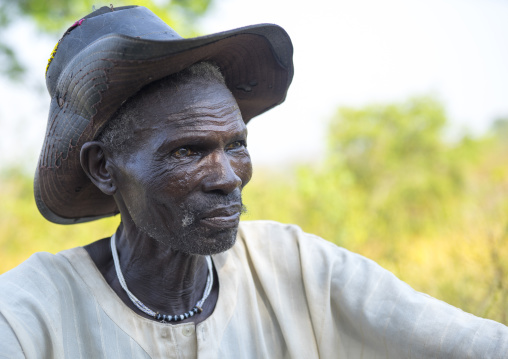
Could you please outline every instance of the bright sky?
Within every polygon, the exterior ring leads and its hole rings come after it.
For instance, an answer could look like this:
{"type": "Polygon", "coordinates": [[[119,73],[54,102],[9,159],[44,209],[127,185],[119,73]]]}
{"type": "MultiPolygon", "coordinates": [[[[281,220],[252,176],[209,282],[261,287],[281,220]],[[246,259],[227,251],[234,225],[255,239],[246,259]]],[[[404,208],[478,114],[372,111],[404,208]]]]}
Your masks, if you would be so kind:
{"type": "MultiPolygon", "coordinates": [[[[500,0],[315,0],[311,1],[289,0],[216,0],[216,4],[202,25],[203,33],[209,33],[262,22],[276,23],[284,27],[293,40],[294,50],[295,76],[286,101],[283,105],[253,120],[249,127],[249,148],[255,164],[279,166],[288,160],[292,162],[319,159],[323,153],[327,121],[338,106],[362,105],[374,102],[400,101],[414,95],[434,94],[445,103],[453,128],[457,132],[466,127],[476,132],[484,131],[495,117],[508,116],[508,1],[500,0]]],[[[26,24],[20,24],[7,35],[14,34],[25,62],[29,64],[34,80],[30,83],[14,86],[3,81],[0,85],[0,165],[22,158],[28,161],[27,165],[34,169],[46,125],[49,97],[44,89],[37,91],[32,90],[33,86],[42,88],[45,63],[56,39],[42,39],[34,35],[35,30],[26,24]]]]}

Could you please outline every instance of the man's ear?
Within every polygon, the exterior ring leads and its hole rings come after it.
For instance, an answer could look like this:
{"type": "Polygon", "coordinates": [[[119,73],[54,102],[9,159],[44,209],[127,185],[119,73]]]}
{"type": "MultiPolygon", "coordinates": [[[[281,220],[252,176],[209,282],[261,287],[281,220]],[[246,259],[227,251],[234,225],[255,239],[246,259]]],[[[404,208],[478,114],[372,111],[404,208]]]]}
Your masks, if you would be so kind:
{"type": "Polygon", "coordinates": [[[93,141],[87,142],[82,146],[80,153],[80,162],[83,169],[94,185],[100,189],[104,193],[108,195],[114,195],[117,189],[113,181],[111,174],[108,170],[106,165],[107,161],[106,154],[103,143],[98,141],[93,141]]]}

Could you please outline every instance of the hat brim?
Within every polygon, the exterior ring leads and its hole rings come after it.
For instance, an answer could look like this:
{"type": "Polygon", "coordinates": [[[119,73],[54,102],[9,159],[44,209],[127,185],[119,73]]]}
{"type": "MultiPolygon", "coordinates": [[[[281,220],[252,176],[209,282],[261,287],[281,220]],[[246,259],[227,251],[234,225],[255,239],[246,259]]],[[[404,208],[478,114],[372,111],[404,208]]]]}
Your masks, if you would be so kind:
{"type": "Polygon", "coordinates": [[[81,168],[79,152],[83,144],[94,139],[121,105],[146,85],[180,71],[198,62],[207,61],[215,63],[222,71],[227,85],[237,102],[245,122],[283,102],[293,76],[292,45],[287,33],[277,25],[261,24],[191,39],[162,40],[149,40],[114,34],[105,36],[92,43],[74,57],[59,74],[57,88],[51,102],[47,131],[34,181],[35,200],[41,214],[49,221],[61,224],[71,224],[85,222],[117,214],[118,209],[112,196],[105,195],[93,185],[81,168]]]}

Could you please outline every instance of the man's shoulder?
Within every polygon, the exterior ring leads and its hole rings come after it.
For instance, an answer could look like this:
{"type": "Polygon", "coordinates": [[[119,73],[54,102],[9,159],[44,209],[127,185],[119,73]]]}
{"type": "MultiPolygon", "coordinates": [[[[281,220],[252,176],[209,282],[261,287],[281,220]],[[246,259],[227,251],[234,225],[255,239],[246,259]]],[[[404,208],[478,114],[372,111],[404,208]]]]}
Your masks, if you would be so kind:
{"type": "MultiPolygon", "coordinates": [[[[0,275],[0,279],[4,280],[19,276],[28,273],[32,275],[42,275],[46,272],[61,269],[68,266],[70,264],[64,255],[61,255],[67,251],[64,251],[56,254],[45,252],[39,252],[33,253],[30,257],[20,264],[12,269],[0,275]]],[[[68,251],[79,250],[79,248],[74,248],[68,251]]]]}
{"type": "Polygon", "coordinates": [[[258,221],[242,221],[239,228],[238,236],[240,247],[244,249],[251,256],[258,254],[262,256],[276,258],[282,256],[294,258],[300,258],[301,262],[316,263],[323,265],[333,266],[348,261],[361,260],[366,259],[361,256],[347,250],[314,234],[307,233],[298,226],[293,224],[286,224],[273,221],[263,220],[258,221]]]}
{"type": "MultiPolygon", "coordinates": [[[[19,303],[19,301],[33,300],[39,300],[45,297],[52,297],[62,290],[61,284],[68,280],[76,274],[70,262],[62,253],[54,254],[46,252],[36,252],[25,261],[18,266],[0,275],[0,301],[4,307],[9,303],[19,303]]],[[[82,248],[75,248],[67,251],[77,251],[82,250],[82,248]]]]}
{"type": "Polygon", "coordinates": [[[324,279],[333,277],[332,272],[343,273],[350,269],[355,270],[361,269],[366,275],[386,275],[394,277],[391,273],[385,270],[373,261],[361,255],[339,246],[314,234],[307,233],[298,226],[293,224],[286,224],[273,221],[263,220],[259,221],[245,221],[241,222],[238,233],[239,245],[233,248],[237,256],[254,258],[265,266],[268,262],[276,266],[287,265],[291,263],[304,273],[316,275],[315,281],[319,282],[324,279]]]}
{"type": "Polygon", "coordinates": [[[254,221],[241,221],[239,228],[239,237],[250,244],[257,243],[264,246],[268,243],[279,243],[283,245],[306,246],[310,246],[326,250],[341,251],[348,251],[314,234],[308,233],[302,230],[298,225],[292,224],[287,224],[269,220],[258,220],[254,221]]]}
{"type": "Polygon", "coordinates": [[[256,220],[252,221],[241,221],[239,227],[239,234],[242,236],[254,237],[262,239],[271,239],[284,241],[297,240],[304,238],[312,238],[318,241],[323,241],[321,238],[315,235],[304,232],[298,225],[282,223],[270,220],[256,220]]]}

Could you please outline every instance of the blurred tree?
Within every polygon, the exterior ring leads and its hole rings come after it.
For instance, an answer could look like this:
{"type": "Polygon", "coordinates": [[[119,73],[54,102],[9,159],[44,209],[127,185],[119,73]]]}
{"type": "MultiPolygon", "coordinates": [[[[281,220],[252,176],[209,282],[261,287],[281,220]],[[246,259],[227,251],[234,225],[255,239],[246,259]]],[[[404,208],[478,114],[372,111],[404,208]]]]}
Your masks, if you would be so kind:
{"type": "MultiPolygon", "coordinates": [[[[0,0],[0,34],[12,23],[20,19],[27,19],[34,22],[41,31],[52,34],[59,34],[69,26],[85,14],[91,12],[93,7],[98,8],[102,6],[112,6],[117,7],[134,4],[145,6],[149,8],[183,36],[192,36],[196,35],[195,23],[197,18],[205,13],[213,0],[140,0],[136,1],[122,0],[110,1],[114,4],[105,3],[101,4],[94,0],[21,0],[14,1],[8,0],[0,0]]],[[[0,36],[0,60],[4,65],[1,70],[3,75],[15,80],[19,80],[24,70],[11,44],[0,36]]]]}
{"type": "MultiPolygon", "coordinates": [[[[430,97],[417,97],[405,102],[385,105],[371,105],[360,108],[341,108],[331,120],[328,135],[329,147],[323,162],[299,166],[294,179],[277,193],[278,203],[291,203],[282,217],[280,209],[263,209],[264,214],[268,213],[279,220],[297,223],[310,232],[320,235],[340,245],[353,246],[386,241],[385,256],[393,256],[397,253],[391,246],[410,237],[428,235],[460,220],[461,212],[457,210],[464,199],[466,170],[472,158],[478,157],[479,140],[465,139],[458,144],[445,143],[443,134],[446,124],[446,115],[441,103],[430,97]]],[[[260,192],[256,194],[257,198],[269,198],[260,192]]]]}
{"type": "Polygon", "coordinates": [[[492,131],[495,135],[499,137],[504,137],[506,140],[508,137],[508,116],[504,117],[501,117],[495,120],[492,127],[492,131]]]}
{"type": "Polygon", "coordinates": [[[442,104],[430,97],[421,97],[408,100],[404,103],[385,105],[371,105],[360,109],[350,108],[339,109],[330,126],[329,137],[329,161],[341,165],[331,170],[333,175],[348,170],[359,192],[363,194],[365,225],[373,231],[367,236],[376,237],[384,233],[390,233],[397,237],[399,233],[420,233],[435,226],[436,222],[442,221],[451,215],[450,209],[454,204],[452,199],[458,195],[463,187],[464,174],[459,163],[452,155],[451,146],[444,142],[443,137],[446,121],[446,116],[442,104]]]}

